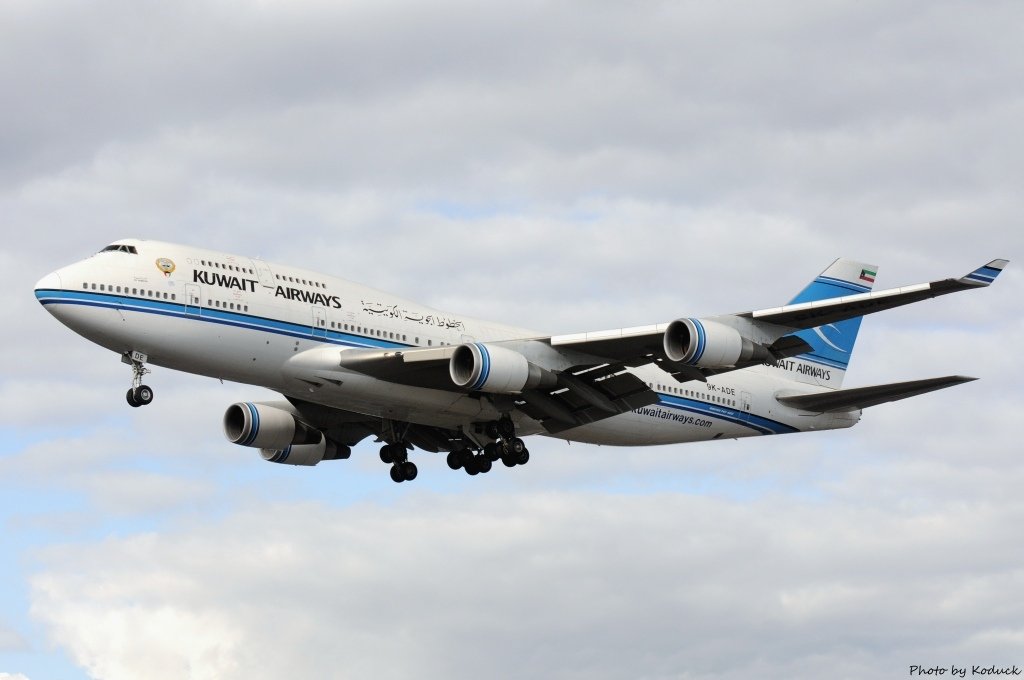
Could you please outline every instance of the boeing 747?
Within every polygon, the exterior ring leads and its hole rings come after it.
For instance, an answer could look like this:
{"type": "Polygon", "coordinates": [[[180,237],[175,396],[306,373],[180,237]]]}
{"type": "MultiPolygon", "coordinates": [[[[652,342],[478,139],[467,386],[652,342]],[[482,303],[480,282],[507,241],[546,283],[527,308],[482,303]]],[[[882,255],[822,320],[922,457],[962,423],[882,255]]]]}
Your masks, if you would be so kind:
{"type": "Polygon", "coordinates": [[[845,428],[857,423],[864,408],[956,385],[974,378],[951,376],[853,388],[841,386],[864,315],[942,295],[989,286],[1008,262],[999,258],[961,277],[872,292],[877,266],[844,259],[836,260],[785,306],[699,318],[683,317],[647,326],[555,335],[441,311],[333,276],[241,256],[157,241],[125,239],[43,277],[35,287],[36,298],[52,315],[81,336],[116,353],[133,371],[126,401],[132,408],[151,404],[155,391],[143,382],[151,365],[268,388],[284,396],[281,401],[236,403],[225,409],[224,430],[231,443],[258,449],[264,461],[306,466],[349,457],[355,444],[371,436],[382,444],[379,454],[395,482],[412,481],[419,471],[409,457],[413,449],[446,453],[448,467],[473,475],[487,473],[498,460],[509,468],[527,463],[530,455],[523,438],[532,435],[615,446],[653,445],[845,428]]]}

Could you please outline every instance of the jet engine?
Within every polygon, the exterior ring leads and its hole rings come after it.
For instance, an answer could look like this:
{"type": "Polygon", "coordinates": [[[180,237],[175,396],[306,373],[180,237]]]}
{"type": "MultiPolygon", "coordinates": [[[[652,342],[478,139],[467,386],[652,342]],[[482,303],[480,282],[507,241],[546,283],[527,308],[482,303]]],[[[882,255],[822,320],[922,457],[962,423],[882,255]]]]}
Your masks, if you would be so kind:
{"type": "Polygon", "coordinates": [[[244,402],[231,405],[224,414],[224,428],[227,438],[232,442],[240,445],[259,448],[261,456],[265,461],[295,465],[312,466],[324,460],[342,459],[350,457],[351,449],[347,446],[338,444],[326,438],[323,432],[300,421],[290,412],[272,405],[244,402]]]}
{"type": "Polygon", "coordinates": [[[352,452],[349,447],[336,444],[321,435],[320,442],[313,444],[298,444],[290,445],[281,450],[261,448],[260,454],[263,459],[269,462],[294,465],[313,466],[324,460],[330,460],[348,458],[352,452]]]}
{"type": "Polygon", "coordinates": [[[690,318],[684,318],[671,322],[665,332],[663,342],[664,351],[670,361],[706,368],[724,368],[751,361],[772,361],[772,356],[764,346],[755,343],[743,336],[735,329],[715,321],[706,321],[690,318]]]}
{"type": "Polygon", "coordinates": [[[323,435],[320,431],[301,422],[290,412],[270,405],[243,402],[232,405],[226,410],[223,421],[225,433],[230,442],[244,446],[281,451],[293,445],[315,445],[323,439],[323,435]]]}
{"type": "Polygon", "coordinates": [[[554,386],[557,382],[554,374],[531,363],[520,353],[504,347],[479,343],[468,343],[456,347],[450,360],[450,376],[456,386],[471,390],[502,394],[514,394],[526,389],[542,386],[554,386]]]}

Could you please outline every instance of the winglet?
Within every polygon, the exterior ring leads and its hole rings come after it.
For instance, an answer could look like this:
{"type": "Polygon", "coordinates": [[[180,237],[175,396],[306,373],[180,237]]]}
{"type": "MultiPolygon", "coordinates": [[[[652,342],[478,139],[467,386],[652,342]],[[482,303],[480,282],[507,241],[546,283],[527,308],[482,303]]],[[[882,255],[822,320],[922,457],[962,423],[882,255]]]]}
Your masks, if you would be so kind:
{"type": "Polygon", "coordinates": [[[987,286],[991,284],[1008,263],[1008,260],[1002,259],[996,259],[966,275],[958,280],[960,283],[983,286],[987,286]]]}

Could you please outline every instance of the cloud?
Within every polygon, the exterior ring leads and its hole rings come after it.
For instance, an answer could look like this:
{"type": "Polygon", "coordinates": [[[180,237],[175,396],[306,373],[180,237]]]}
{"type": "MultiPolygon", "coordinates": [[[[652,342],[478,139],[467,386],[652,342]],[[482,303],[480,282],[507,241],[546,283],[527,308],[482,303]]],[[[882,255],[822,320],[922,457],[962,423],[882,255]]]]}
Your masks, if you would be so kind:
{"type": "MultiPolygon", "coordinates": [[[[27,641],[17,632],[4,626],[0,621],[0,651],[21,651],[27,648],[27,641]]],[[[0,674],[0,680],[4,677],[0,674]]]]}
{"type": "Polygon", "coordinates": [[[946,504],[928,511],[895,514],[839,503],[822,512],[813,504],[779,498],[747,504],[674,494],[619,496],[599,493],[451,496],[412,494],[390,508],[363,505],[343,510],[316,504],[268,504],[210,523],[47,552],[44,571],[32,578],[33,613],[77,662],[98,677],[278,677],[284,672],[305,677],[477,677],[496,674],[556,677],[740,677],[761,676],[818,677],[827,667],[861,675],[888,675],[919,659],[1010,659],[1018,648],[1020,599],[1005,596],[1024,586],[1013,539],[1024,507],[946,504]]]}

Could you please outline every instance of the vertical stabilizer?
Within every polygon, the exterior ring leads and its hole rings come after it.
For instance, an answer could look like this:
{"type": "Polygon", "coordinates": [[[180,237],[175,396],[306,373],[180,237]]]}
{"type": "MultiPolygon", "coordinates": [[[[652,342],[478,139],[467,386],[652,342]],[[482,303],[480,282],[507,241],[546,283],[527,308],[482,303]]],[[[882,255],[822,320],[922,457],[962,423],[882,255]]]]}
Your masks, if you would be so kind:
{"type": "MultiPolygon", "coordinates": [[[[784,372],[786,378],[802,382],[834,388],[840,388],[852,354],[862,317],[856,317],[801,331],[795,334],[814,348],[810,352],[780,361],[777,370],[784,372]]],[[[789,304],[804,303],[871,292],[878,270],[877,266],[845,259],[837,259],[796,296],[789,304]]]]}

